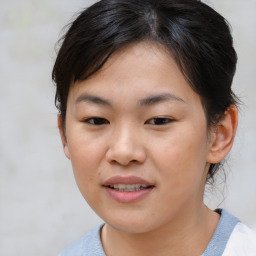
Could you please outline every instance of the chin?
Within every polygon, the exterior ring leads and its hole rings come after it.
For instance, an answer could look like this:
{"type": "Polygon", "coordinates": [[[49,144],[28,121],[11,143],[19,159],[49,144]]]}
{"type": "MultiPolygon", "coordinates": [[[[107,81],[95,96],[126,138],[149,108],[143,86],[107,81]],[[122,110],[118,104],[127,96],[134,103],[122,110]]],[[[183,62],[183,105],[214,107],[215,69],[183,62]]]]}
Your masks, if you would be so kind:
{"type": "Polygon", "coordinates": [[[139,217],[138,212],[137,214],[128,216],[124,216],[122,217],[120,213],[119,216],[112,215],[111,218],[105,218],[101,216],[106,223],[114,229],[124,233],[139,234],[149,232],[153,230],[158,228],[158,226],[151,217],[147,216],[148,217],[141,215],[139,217]]]}
{"type": "Polygon", "coordinates": [[[125,223],[124,222],[122,223],[106,223],[114,229],[119,231],[119,232],[131,234],[140,234],[150,232],[151,230],[148,226],[143,223],[141,226],[141,223],[133,223],[129,222],[125,223]]]}

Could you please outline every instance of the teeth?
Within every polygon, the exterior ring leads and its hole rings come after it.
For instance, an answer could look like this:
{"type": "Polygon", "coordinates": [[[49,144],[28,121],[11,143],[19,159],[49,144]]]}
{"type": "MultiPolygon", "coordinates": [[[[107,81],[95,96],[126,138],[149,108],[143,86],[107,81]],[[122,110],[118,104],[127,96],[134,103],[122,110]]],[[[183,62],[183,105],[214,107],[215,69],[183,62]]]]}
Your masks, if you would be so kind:
{"type": "Polygon", "coordinates": [[[147,186],[142,184],[115,184],[113,185],[109,185],[109,187],[115,190],[120,191],[137,191],[147,188],[147,186]]]}

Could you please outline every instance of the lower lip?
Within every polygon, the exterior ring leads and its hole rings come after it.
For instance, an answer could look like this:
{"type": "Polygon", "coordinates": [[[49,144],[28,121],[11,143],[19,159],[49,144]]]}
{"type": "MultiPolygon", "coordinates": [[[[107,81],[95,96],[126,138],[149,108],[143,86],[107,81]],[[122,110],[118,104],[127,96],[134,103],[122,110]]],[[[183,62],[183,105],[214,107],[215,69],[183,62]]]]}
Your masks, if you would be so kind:
{"type": "Polygon", "coordinates": [[[112,189],[108,187],[104,187],[106,190],[109,196],[118,202],[125,203],[129,203],[137,201],[143,198],[149,194],[152,190],[155,187],[151,187],[144,189],[136,191],[119,191],[112,189]]]}

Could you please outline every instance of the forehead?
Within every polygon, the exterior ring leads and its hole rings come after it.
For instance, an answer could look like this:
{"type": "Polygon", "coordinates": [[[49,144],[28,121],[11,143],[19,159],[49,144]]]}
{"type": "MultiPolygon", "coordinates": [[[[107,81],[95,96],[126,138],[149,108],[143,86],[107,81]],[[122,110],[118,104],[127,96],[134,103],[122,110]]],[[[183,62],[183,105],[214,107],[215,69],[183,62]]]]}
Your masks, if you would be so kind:
{"type": "Polygon", "coordinates": [[[146,42],[137,43],[131,44],[116,51],[112,55],[101,69],[84,81],[79,81],[71,85],[69,100],[75,101],[80,94],[87,93],[95,94],[109,98],[112,100],[118,99],[121,94],[136,99],[142,98],[143,95],[146,96],[154,94],[170,93],[175,95],[185,101],[193,99],[194,100],[199,97],[191,88],[176,64],[171,54],[167,51],[165,47],[157,43],[146,42]]]}

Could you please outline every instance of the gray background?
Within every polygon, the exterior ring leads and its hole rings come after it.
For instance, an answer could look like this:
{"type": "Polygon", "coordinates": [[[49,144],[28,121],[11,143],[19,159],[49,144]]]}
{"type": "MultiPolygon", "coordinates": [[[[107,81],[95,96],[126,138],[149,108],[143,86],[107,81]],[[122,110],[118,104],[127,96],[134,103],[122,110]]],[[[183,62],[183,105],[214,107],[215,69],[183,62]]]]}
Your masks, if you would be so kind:
{"type": "MultiPolygon", "coordinates": [[[[6,1],[0,0],[0,158],[0,256],[12,256],[17,255],[26,256],[35,255],[40,256],[55,255],[66,245],[79,237],[101,221],[89,208],[78,191],[73,176],[70,163],[64,156],[56,124],[56,116],[57,112],[54,106],[54,87],[51,81],[51,70],[55,58],[54,45],[59,36],[61,29],[80,8],[87,6],[96,1],[68,0],[10,0],[6,1]]],[[[250,226],[256,230],[256,188],[255,184],[256,176],[254,162],[256,155],[256,104],[254,99],[256,94],[255,79],[256,69],[255,61],[256,31],[256,0],[213,0],[208,2],[218,11],[225,16],[232,25],[235,45],[239,58],[238,68],[234,83],[235,92],[242,98],[244,104],[241,108],[239,128],[234,148],[230,155],[226,169],[229,173],[225,187],[219,180],[214,188],[208,188],[206,194],[206,200],[211,207],[215,208],[219,206],[226,208],[250,226]]]]}

